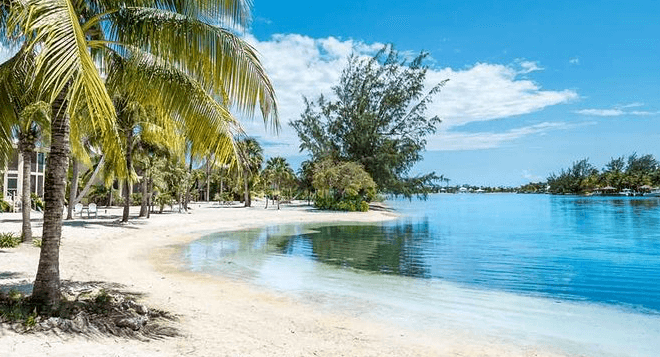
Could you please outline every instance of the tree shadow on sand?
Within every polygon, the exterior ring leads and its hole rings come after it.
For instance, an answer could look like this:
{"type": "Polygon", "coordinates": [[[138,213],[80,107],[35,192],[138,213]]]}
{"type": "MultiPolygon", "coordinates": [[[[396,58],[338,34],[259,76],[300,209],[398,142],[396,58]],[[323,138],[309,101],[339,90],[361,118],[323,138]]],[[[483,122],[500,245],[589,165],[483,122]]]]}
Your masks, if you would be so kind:
{"type": "Polygon", "coordinates": [[[0,285],[0,326],[18,333],[52,333],[59,336],[78,335],[89,337],[120,337],[145,341],[178,336],[179,332],[175,325],[177,317],[168,312],[151,308],[135,301],[144,295],[126,290],[123,285],[96,281],[86,282],[62,281],[62,302],[58,310],[49,314],[38,314],[35,306],[31,304],[29,296],[23,295],[20,291],[32,290],[24,284],[0,285]]]}

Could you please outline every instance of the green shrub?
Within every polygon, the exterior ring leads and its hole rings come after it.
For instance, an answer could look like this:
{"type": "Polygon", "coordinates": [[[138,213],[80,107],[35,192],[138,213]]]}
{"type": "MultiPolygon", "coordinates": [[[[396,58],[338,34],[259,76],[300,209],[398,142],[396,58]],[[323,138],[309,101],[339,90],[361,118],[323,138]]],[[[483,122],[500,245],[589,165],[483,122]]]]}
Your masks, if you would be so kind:
{"type": "Polygon", "coordinates": [[[132,193],[130,196],[131,201],[131,205],[138,206],[136,205],[141,205],[142,199],[142,193],[132,193]]]}
{"type": "Polygon", "coordinates": [[[43,211],[44,209],[44,203],[42,199],[37,195],[35,193],[31,193],[31,205],[33,209],[44,212],[43,211]]]}
{"type": "Polygon", "coordinates": [[[40,248],[42,245],[42,239],[40,238],[34,238],[32,241],[33,246],[38,247],[40,248]]]}
{"type": "Polygon", "coordinates": [[[12,212],[13,208],[11,204],[3,200],[0,200],[0,212],[12,212]]]}
{"type": "Polygon", "coordinates": [[[0,248],[14,248],[18,246],[21,242],[20,238],[19,236],[15,234],[10,232],[5,232],[7,233],[0,233],[0,248]]]}

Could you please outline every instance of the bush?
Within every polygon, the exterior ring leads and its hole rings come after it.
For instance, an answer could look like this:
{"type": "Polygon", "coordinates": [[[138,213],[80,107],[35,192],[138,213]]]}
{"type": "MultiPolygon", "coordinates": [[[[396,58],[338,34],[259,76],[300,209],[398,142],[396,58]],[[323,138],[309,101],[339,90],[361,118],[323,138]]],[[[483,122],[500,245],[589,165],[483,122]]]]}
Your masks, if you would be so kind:
{"type": "Polygon", "coordinates": [[[32,241],[33,246],[40,248],[42,245],[42,239],[40,238],[34,238],[32,241]]]}
{"type": "Polygon", "coordinates": [[[34,193],[31,193],[31,205],[33,209],[44,212],[43,211],[44,209],[44,203],[42,199],[34,193]]]}
{"type": "Polygon", "coordinates": [[[7,233],[0,233],[0,248],[14,248],[18,246],[21,242],[21,240],[19,236],[15,234],[10,232],[5,232],[7,233]]]}
{"type": "Polygon", "coordinates": [[[344,197],[337,199],[331,195],[317,194],[314,199],[314,204],[316,208],[327,210],[350,211],[352,212],[355,211],[367,212],[369,209],[369,205],[362,197],[358,196],[352,196],[344,197]]]}
{"type": "Polygon", "coordinates": [[[130,196],[131,201],[131,205],[135,206],[140,205],[141,205],[142,201],[142,193],[132,193],[130,196]]]}
{"type": "Polygon", "coordinates": [[[7,202],[3,200],[0,200],[0,212],[12,212],[13,208],[12,205],[7,202]]]}

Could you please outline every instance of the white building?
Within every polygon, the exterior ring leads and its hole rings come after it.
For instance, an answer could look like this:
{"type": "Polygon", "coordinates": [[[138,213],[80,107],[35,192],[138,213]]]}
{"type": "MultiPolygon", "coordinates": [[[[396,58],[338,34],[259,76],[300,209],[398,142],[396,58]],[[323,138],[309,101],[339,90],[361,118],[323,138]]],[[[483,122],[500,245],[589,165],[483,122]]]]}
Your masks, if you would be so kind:
{"type": "MultiPolygon", "coordinates": [[[[3,196],[6,201],[15,202],[22,196],[23,174],[23,156],[17,150],[13,150],[13,152],[10,156],[8,164],[3,171],[3,196]]],[[[47,148],[39,148],[38,146],[32,154],[30,181],[31,179],[31,192],[43,198],[44,188],[44,182],[45,166],[47,154],[47,148]]]]}

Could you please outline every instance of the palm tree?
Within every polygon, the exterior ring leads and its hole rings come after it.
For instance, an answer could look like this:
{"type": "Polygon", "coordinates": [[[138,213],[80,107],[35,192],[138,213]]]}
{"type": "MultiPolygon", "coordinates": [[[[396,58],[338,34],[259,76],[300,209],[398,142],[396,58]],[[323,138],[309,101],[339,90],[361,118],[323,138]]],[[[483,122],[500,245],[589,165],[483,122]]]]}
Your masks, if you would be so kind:
{"type": "Polygon", "coordinates": [[[102,64],[108,76],[108,90],[122,85],[133,99],[145,104],[156,103],[162,108],[167,108],[174,119],[188,123],[184,132],[195,144],[198,150],[211,145],[220,156],[231,155],[232,137],[227,135],[234,119],[226,108],[233,107],[251,116],[259,106],[265,120],[277,128],[276,106],[272,87],[253,49],[229,30],[213,26],[212,21],[225,18],[228,25],[245,26],[249,18],[248,2],[237,0],[185,1],[115,0],[87,1],[57,0],[11,0],[0,5],[0,34],[4,43],[9,38],[25,41],[28,48],[39,52],[36,71],[39,87],[52,104],[51,147],[45,181],[45,207],[41,253],[32,298],[35,304],[48,310],[57,307],[60,298],[59,256],[66,169],[68,165],[70,131],[82,110],[90,114],[86,117],[104,137],[103,149],[109,160],[123,161],[115,124],[116,112],[96,64],[102,64]],[[210,133],[222,133],[223,140],[217,141],[217,137],[205,138],[210,133]],[[221,103],[214,101],[214,95],[223,98],[221,103]]]}
{"type": "Polygon", "coordinates": [[[238,154],[241,175],[243,180],[244,190],[244,195],[245,207],[251,207],[251,195],[250,191],[252,182],[260,170],[263,160],[263,150],[255,138],[247,138],[238,142],[238,154]]]}
{"type": "MultiPolygon", "coordinates": [[[[284,184],[288,183],[295,175],[293,171],[288,163],[285,158],[281,157],[272,157],[267,161],[266,166],[264,170],[265,176],[269,179],[270,183],[274,184],[277,191],[281,190],[284,184]]],[[[277,195],[277,209],[280,210],[280,205],[281,191],[277,195]]]]}
{"type": "MultiPolygon", "coordinates": [[[[30,84],[32,80],[35,59],[32,53],[25,51],[20,52],[10,60],[0,65],[0,107],[0,115],[7,128],[7,135],[0,135],[0,141],[5,141],[0,147],[6,147],[8,153],[11,149],[11,142],[13,138],[17,139],[19,152],[23,158],[23,167],[21,207],[22,215],[22,230],[21,234],[23,242],[31,242],[32,236],[30,219],[31,209],[31,172],[32,156],[39,141],[47,138],[50,116],[50,108],[48,104],[39,100],[38,94],[30,84]]],[[[0,156],[0,165],[4,160],[0,156]]]]}

